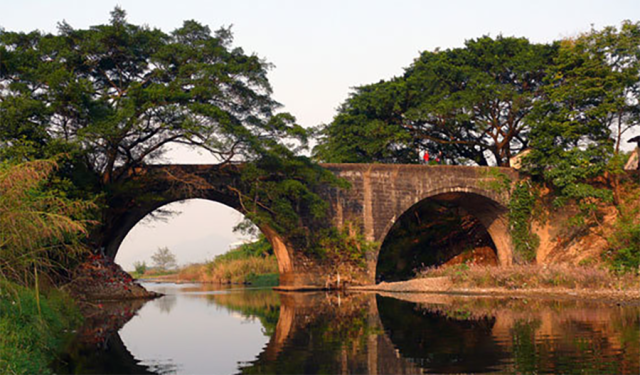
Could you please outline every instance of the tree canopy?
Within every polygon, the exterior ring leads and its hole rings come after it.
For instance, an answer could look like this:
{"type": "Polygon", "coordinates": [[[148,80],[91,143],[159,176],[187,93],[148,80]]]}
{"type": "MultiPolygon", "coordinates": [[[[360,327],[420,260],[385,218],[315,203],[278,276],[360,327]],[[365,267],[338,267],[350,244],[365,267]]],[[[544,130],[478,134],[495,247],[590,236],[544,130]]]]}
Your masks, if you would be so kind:
{"type": "Polygon", "coordinates": [[[300,149],[306,147],[307,131],[298,125],[291,114],[279,112],[280,105],[271,97],[272,89],[266,75],[272,66],[256,55],[246,54],[240,47],[234,47],[231,30],[224,27],[214,32],[195,21],[185,21],[183,26],[169,33],[153,28],[127,23],[125,11],[115,7],[107,24],[77,30],[63,21],[57,33],[0,31],[0,158],[15,161],[38,159],[66,153],[55,182],[64,194],[92,198],[99,196],[101,229],[93,240],[95,247],[103,246],[107,239],[102,235],[114,227],[131,206],[142,200],[153,200],[158,198],[137,190],[136,168],[160,159],[171,145],[186,145],[210,152],[222,164],[243,162],[241,185],[229,188],[235,191],[247,217],[258,225],[267,224],[301,248],[318,247],[318,242],[309,238],[321,232],[308,230],[312,222],[323,227],[331,225],[324,219],[328,206],[315,192],[319,184],[337,184],[337,178],[299,154],[300,149]]]}
{"type": "Polygon", "coordinates": [[[524,38],[487,36],[467,41],[464,47],[423,52],[406,70],[402,76],[357,88],[340,107],[333,121],[319,129],[319,144],[314,150],[315,159],[328,162],[418,163],[422,152],[441,153],[448,163],[509,166],[511,157],[527,148],[535,150],[529,161],[537,160],[538,166],[553,165],[567,155],[563,152],[573,149],[581,153],[589,148],[598,152],[602,160],[608,160],[612,152],[618,152],[625,133],[638,125],[638,112],[640,38],[639,23],[624,22],[620,28],[610,27],[600,30],[594,30],[574,38],[547,44],[534,44],[524,38]]]}
{"type": "Polygon", "coordinates": [[[280,105],[271,98],[271,87],[267,79],[268,63],[233,46],[231,29],[222,28],[213,33],[209,28],[194,21],[187,21],[172,33],[128,23],[123,9],[115,8],[108,24],[82,29],[75,29],[66,23],[60,23],[57,35],[35,31],[29,33],[0,31],[0,121],[3,125],[0,135],[3,157],[39,157],[62,151],[72,151],[89,171],[100,178],[102,185],[118,181],[130,169],[160,157],[172,143],[196,146],[217,156],[221,163],[256,159],[284,138],[305,142],[305,133],[290,114],[276,112],[280,105]]]}
{"type": "Polygon", "coordinates": [[[576,38],[563,41],[553,65],[548,68],[544,90],[544,99],[536,103],[531,119],[533,124],[530,137],[532,150],[526,159],[529,172],[535,177],[540,177],[557,189],[561,197],[576,199],[584,205],[594,205],[590,198],[611,199],[611,192],[605,188],[597,188],[588,182],[607,172],[613,172],[612,185],[617,186],[615,175],[620,171],[622,163],[618,154],[623,135],[640,124],[640,113],[638,107],[640,96],[640,23],[625,22],[620,29],[609,27],[600,31],[593,30],[576,38]]]}
{"type": "Polygon", "coordinates": [[[333,122],[322,129],[323,138],[314,155],[323,160],[338,162],[390,162],[417,163],[420,151],[442,152],[451,163],[464,163],[508,165],[510,157],[528,145],[527,133],[530,129],[526,118],[536,100],[540,98],[546,68],[551,62],[557,51],[556,45],[532,44],[524,38],[502,37],[492,38],[486,37],[467,41],[465,47],[432,52],[424,51],[405,72],[404,76],[358,88],[340,109],[333,122]]]}

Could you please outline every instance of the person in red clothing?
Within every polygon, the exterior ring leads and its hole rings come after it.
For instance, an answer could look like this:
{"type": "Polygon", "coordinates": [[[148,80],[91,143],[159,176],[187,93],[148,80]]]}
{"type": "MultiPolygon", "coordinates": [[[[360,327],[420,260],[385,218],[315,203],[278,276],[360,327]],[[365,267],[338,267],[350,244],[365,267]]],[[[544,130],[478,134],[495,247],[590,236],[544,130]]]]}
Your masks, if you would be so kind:
{"type": "Polygon", "coordinates": [[[428,151],[425,151],[423,156],[423,160],[425,164],[428,164],[430,158],[429,155],[428,151]]]}

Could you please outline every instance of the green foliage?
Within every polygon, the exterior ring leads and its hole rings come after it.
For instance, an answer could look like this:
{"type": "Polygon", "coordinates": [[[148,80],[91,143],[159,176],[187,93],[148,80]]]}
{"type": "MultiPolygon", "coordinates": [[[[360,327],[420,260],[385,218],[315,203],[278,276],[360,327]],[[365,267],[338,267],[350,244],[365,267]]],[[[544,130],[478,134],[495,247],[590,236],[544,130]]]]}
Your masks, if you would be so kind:
{"type": "Polygon", "coordinates": [[[342,105],[332,123],[317,130],[321,140],[313,151],[315,159],[333,163],[368,163],[372,162],[391,163],[415,163],[419,160],[415,148],[411,146],[412,141],[410,133],[403,128],[403,114],[406,110],[401,98],[405,96],[405,83],[399,79],[358,87],[342,105]]]}
{"type": "Polygon", "coordinates": [[[217,282],[241,283],[250,284],[258,286],[274,286],[278,284],[279,275],[278,270],[277,261],[273,253],[272,246],[263,234],[259,234],[258,239],[255,241],[243,244],[222,254],[217,256],[205,265],[206,280],[211,280],[217,282]]]}
{"type": "Polygon", "coordinates": [[[247,277],[247,283],[255,287],[273,287],[279,285],[279,273],[270,273],[268,274],[252,274],[247,277]]]}
{"type": "Polygon", "coordinates": [[[223,254],[217,256],[210,262],[205,265],[205,270],[204,281],[211,281],[223,283],[235,283],[250,284],[257,283],[261,286],[270,286],[277,285],[278,277],[278,263],[268,242],[262,235],[257,241],[239,246],[223,254]]]}
{"type": "Polygon", "coordinates": [[[253,257],[265,257],[273,255],[273,250],[271,245],[264,235],[261,233],[256,241],[245,243],[223,254],[219,255],[214,258],[214,261],[232,260],[243,259],[253,257]]]}
{"type": "Polygon", "coordinates": [[[556,53],[558,46],[533,44],[523,38],[502,37],[492,38],[487,36],[467,41],[464,48],[422,53],[401,77],[357,88],[341,107],[334,121],[320,129],[321,140],[314,151],[315,158],[330,162],[419,163],[418,151],[425,150],[434,155],[440,152],[449,163],[471,163],[489,165],[486,153],[491,154],[495,165],[508,167],[510,157],[526,147],[529,128],[527,117],[535,101],[540,99],[545,70],[556,53]]]}
{"type": "Polygon", "coordinates": [[[269,146],[264,139],[277,143],[282,139],[296,139],[304,143],[306,134],[289,113],[274,113],[280,105],[270,97],[272,91],[266,75],[270,66],[257,56],[245,54],[241,48],[233,48],[231,30],[222,28],[214,32],[194,21],[185,21],[182,26],[170,33],[128,23],[125,11],[116,7],[108,24],[77,30],[62,21],[57,34],[46,34],[36,31],[28,33],[0,31],[0,84],[3,88],[0,104],[0,123],[4,124],[0,138],[5,145],[17,144],[43,150],[62,144],[77,151],[88,170],[103,183],[109,184],[127,176],[130,169],[162,155],[169,144],[184,144],[207,150],[224,162],[242,159],[253,159],[269,146]]]}
{"type": "Polygon", "coordinates": [[[327,250],[327,246],[338,247],[338,231],[332,230],[332,224],[327,218],[329,204],[317,194],[321,189],[336,188],[349,188],[348,184],[343,180],[337,178],[334,174],[314,163],[308,158],[294,155],[282,148],[279,157],[267,155],[255,163],[244,165],[241,172],[243,190],[232,189],[237,195],[243,212],[249,220],[259,227],[266,226],[278,232],[294,247],[313,257],[322,256],[327,250]]]}
{"type": "Polygon", "coordinates": [[[561,206],[568,200],[576,201],[585,214],[593,213],[597,202],[609,202],[614,198],[607,187],[598,187],[593,184],[594,180],[608,171],[614,176],[621,172],[620,161],[616,159],[623,133],[638,125],[637,103],[640,85],[640,64],[637,53],[640,43],[640,23],[624,22],[620,30],[610,27],[598,32],[594,30],[575,39],[563,41],[558,54],[548,71],[544,88],[545,100],[538,101],[532,113],[532,128],[530,136],[532,151],[525,159],[527,169],[533,176],[549,183],[557,194],[556,206],[561,206]]]}
{"type": "Polygon", "coordinates": [[[536,251],[539,244],[539,237],[535,234],[531,232],[531,222],[537,197],[534,193],[530,181],[524,181],[517,184],[513,190],[509,204],[509,224],[511,236],[514,243],[515,253],[514,255],[517,262],[530,262],[535,260],[536,256],[536,251]]]}
{"type": "Polygon", "coordinates": [[[133,263],[134,268],[134,272],[138,275],[143,275],[146,271],[148,267],[147,268],[146,262],[140,262],[138,261],[133,263]]]}
{"type": "Polygon", "coordinates": [[[330,227],[320,232],[318,239],[319,246],[315,247],[317,253],[330,264],[337,265],[347,262],[363,267],[365,266],[365,260],[366,254],[373,252],[379,247],[379,244],[366,240],[360,226],[352,222],[346,222],[342,228],[330,227]]]}
{"type": "Polygon", "coordinates": [[[607,259],[614,270],[621,272],[628,272],[640,274],[640,223],[638,220],[638,208],[628,213],[623,213],[616,224],[614,233],[609,239],[610,247],[606,255],[607,259]]]}
{"type": "Polygon", "coordinates": [[[501,172],[499,168],[486,168],[481,171],[482,176],[483,180],[478,183],[479,186],[493,191],[497,193],[501,193],[509,191],[511,188],[512,180],[505,173],[501,172]]]}
{"type": "MultiPolygon", "coordinates": [[[[270,65],[256,55],[250,55],[234,45],[230,29],[222,28],[214,32],[194,21],[187,21],[171,33],[127,22],[125,12],[116,6],[109,23],[78,30],[62,21],[56,35],[35,31],[28,33],[0,30],[0,146],[0,157],[18,160],[41,158],[63,152],[71,156],[58,171],[62,192],[74,197],[101,196],[103,232],[107,233],[112,222],[105,221],[124,207],[158,197],[142,195],[131,179],[134,169],[160,158],[173,144],[186,145],[209,152],[223,164],[290,157],[307,144],[306,131],[295,123],[295,118],[287,113],[277,113],[281,105],[271,98],[272,91],[267,75],[270,65]]],[[[275,170],[267,168],[255,178],[267,177],[275,170]]],[[[96,235],[97,246],[104,245],[105,240],[96,235]]]]}
{"type": "Polygon", "coordinates": [[[68,297],[58,292],[52,292],[48,295],[39,295],[34,291],[0,279],[0,374],[46,374],[50,373],[48,366],[61,344],[65,332],[78,325],[81,319],[78,308],[68,297]]]}

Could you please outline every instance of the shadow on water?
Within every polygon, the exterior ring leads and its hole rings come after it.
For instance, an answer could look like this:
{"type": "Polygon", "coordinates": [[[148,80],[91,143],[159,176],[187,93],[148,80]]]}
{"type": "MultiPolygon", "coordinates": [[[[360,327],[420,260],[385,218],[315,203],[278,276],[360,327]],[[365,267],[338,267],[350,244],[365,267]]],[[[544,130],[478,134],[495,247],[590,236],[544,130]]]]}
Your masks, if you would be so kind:
{"type": "Polygon", "coordinates": [[[407,358],[418,366],[432,372],[441,373],[448,373],[490,372],[495,371],[502,361],[509,356],[497,342],[491,333],[496,322],[496,318],[492,316],[483,316],[475,319],[465,318],[463,314],[441,312],[424,309],[411,302],[401,301],[388,297],[378,297],[378,306],[382,324],[390,340],[403,357],[407,358]]]}
{"type": "MultiPolygon", "coordinates": [[[[259,322],[268,341],[252,360],[235,362],[235,372],[246,374],[281,373],[358,373],[381,374],[525,372],[580,373],[638,373],[640,369],[640,308],[636,306],[617,306],[591,302],[472,298],[416,294],[388,296],[369,294],[277,293],[270,290],[211,290],[205,286],[170,287],[174,296],[149,302],[148,308],[158,310],[158,316],[177,314],[183,304],[189,304],[189,309],[211,310],[259,322]]],[[[128,349],[118,330],[125,324],[120,322],[136,314],[144,324],[150,315],[139,306],[120,307],[112,316],[119,324],[112,324],[110,333],[101,332],[97,338],[80,333],[56,368],[56,373],[182,373],[184,364],[160,361],[149,366],[139,360],[139,354],[133,346],[128,349]]],[[[208,347],[179,348],[199,352],[212,363],[218,361],[220,354],[208,347]]],[[[227,336],[219,338],[224,342],[244,339],[227,336]]],[[[165,345],[176,345],[170,339],[165,345]]],[[[179,315],[175,319],[187,319],[179,315]]]]}

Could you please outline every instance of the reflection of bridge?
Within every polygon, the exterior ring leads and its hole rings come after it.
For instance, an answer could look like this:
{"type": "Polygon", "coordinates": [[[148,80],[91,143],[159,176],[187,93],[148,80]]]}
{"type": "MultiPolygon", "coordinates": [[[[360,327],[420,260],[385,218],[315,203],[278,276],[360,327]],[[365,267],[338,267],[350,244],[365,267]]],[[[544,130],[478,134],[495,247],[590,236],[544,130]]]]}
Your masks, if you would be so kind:
{"type": "MultiPolygon", "coordinates": [[[[512,262],[512,245],[506,218],[506,205],[510,196],[509,187],[504,181],[514,181],[519,177],[513,169],[453,166],[389,165],[377,164],[325,164],[324,167],[351,183],[351,189],[328,188],[320,192],[331,205],[331,221],[339,228],[349,222],[358,225],[367,240],[382,243],[396,221],[414,206],[427,199],[454,203],[476,217],[486,228],[496,247],[500,264],[507,265],[512,262]]],[[[237,168],[206,165],[159,165],[144,167],[136,170],[131,181],[137,182],[134,193],[129,200],[113,204],[101,233],[101,243],[107,255],[114,257],[128,232],[145,216],[156,209],[175,201],[198,198],[219,202],[242,212],[243,210],[233,189],[240,186],[237,168]]],[[[277,233],[269,227],[261,226],[261,230],[273,246],[279,264],[280,286],[297,288],[309,286],[325,286],[331,277],[321,266],[300,260],[296,250],[289,245],[286,236],[277,233]]],[[[379,246],[377,252],[367,255],[367,268],[355,279],[361,283],[374,283],[379,246]]]]}
{"type": "MultiPolygon", "coordinates": [[[[411,293],[384,296],[364,293],[350,294],[315,292],[311,293],[265,292],[256,297],[251,293],[192,294],[194,298],[204,298],[218,306],[226,306],[248,317],[271,316],[273,311],[279,310],[276,328],[269,327],[270,341],[252,362],[240,362],[238,374],[302,373],[362,373],[373,374],[565,372],[569,371],[607,373],[637,373],[640,357],[638,340],[639,306],[618,307],[600,302],[576,300],[512,299],[471,298],[463,296],[411,293]]],[[[113,373],[147,373],[151,370],[161,373],[174,372],[176,368],[144,368],[127,348],[116,332],[127,320],[123,320],[98,350],[89,344],[81,350],[84,361],[55,369],[60,373],[92,370],[102,372],[109,368],[113,373]]],[[[131,307],[132,316],[142,305],[136,301],[119,305],[138,304],[131,307]]],[[[96,322],[87,322],[88,329],[94,329],[96,322]]],[[[121,316],[115,309],[116,318],[121,316]]]]}

